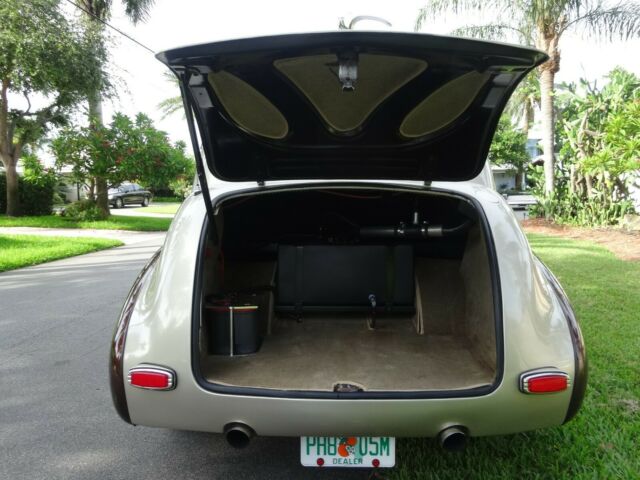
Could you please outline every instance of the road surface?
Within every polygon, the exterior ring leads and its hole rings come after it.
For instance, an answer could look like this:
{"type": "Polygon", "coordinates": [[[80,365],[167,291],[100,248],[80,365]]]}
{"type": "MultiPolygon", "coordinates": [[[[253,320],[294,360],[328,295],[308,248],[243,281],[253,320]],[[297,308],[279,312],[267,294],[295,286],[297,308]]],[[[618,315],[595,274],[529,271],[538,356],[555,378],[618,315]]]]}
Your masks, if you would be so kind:
{"type": "Polygon", "coordinates": [[[351,470],[303,469],[299,464],[298,439],[256,438],[246,450],[233,450],[219,435],[130,426],[119,419],[112,406],[108,384],[107,365],[110,338],[119,310],[130,286],[147,259],[161,244],[162,235],[153,234],[148,238],[117,248],[0,274],[0,479],[235,479],[255,479],[340,478],[367,479],[371,471],[351,470]]]}

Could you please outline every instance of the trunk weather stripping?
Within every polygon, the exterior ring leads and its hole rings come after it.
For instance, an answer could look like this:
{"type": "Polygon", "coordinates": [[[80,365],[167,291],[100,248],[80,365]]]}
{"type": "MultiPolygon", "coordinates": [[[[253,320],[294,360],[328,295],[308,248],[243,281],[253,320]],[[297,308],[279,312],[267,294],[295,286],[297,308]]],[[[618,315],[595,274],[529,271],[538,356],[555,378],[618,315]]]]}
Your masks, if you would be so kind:
{"type": "MultiPolygon", "coordinates": [[[[492,384],[460,390],[392,391],[357,391],[349,392],[331,391],[277,390],[258,387],[243,387],[214,383],[205,379],[200,367],[199,336],[199,329],[202,306],[203,261],[208,229],[209,220],[205,217],[201,231],[196,263],[192,302],[191,343],[191,365],[193,377],[201,388],[214,393],[232,395],[241,395],[272,398],[343,399],[355,400],[378,399],[419,399],[442,398],[464,398],[488,395],[497,389],[504,377],[504,344],[502,310],[502,293],[497,262],[497,253],[488,221],[480,203],[473,197],[457,192],[453,194],[444,190],[432,189],[429,194],[455,196],[470,203],[480,215],[478,219],[486,238],[493,295],[493,310],[495,315],[496,349],[496,375],[492,384]]],[[[216,198],[216,206],[224,201],[234,197],[249,194],[249,191],[224,193],[216,198]]],[[[385,186],[381,189],[390,189],[420,194],[425,194],[423,187],[413,188],[409,186],[397,187],[385,186]]],[[[301,187],[282,186],[284,187],[273,187],[267,192],[262,192],[258,189],[253,190],[254,195],[301,189],[301,187]]],[[[317,189],[336,188],[353,188],[354,184],[345,183],[333,184],[329,182],[323,185],[312,185],[317,189]]],[[[355,184],[356,188],[366,188],[359,184],[355,184]]],[[[381,188],[378,184],[374,188],[381,188]]]]}

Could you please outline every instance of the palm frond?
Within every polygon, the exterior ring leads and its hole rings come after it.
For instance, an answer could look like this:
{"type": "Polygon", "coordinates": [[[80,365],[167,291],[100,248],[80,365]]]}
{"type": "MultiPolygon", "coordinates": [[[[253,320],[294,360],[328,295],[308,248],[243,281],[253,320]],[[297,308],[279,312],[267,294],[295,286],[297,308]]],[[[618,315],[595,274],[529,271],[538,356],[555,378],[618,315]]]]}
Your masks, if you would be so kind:
{"type": "Polygon", "coordinates": [[[603,38],[609,40],[613,40],[617,38],[625,40],[636,37],[640,37],[640,3],[633,1],[623,2],[610,6],[601,1],[592,4],[589,2],[584,2],[586,6],[591,7],[586,10],[576,10],[574,16],[566,25],[565,30],[572,27],[578,30],[582,30],[588,37],[603,38]]]}
{"type": "Polygon", "coordinates": [[[100,19],[106,21],[110,19],[111,10],[112,4],[112,0],[79,0],[77,3],[83,8],[100,19]]]}
{"type": "MultiPolygon", "coordinates": [[[[179,96],[170,97],[163,100],[157,104],[157,108],[162,112],[162,118],[163,120],[169,116],[175,114],[176,112],[183,111],[183,115],[184,117],[183,103],[181,95],[177,95],[179,96]]],[[[179,86],[179,81],[175,74],[169,71],[164,71],[163,76],[165,80],[173,84],[177,89],[179,86]]]]}
{"type": "Polygon", "coordinates": [[[125,9],[125,13],[134,25],[140,22],[146,21],[148,17],[155,0],[124,0],[125,9]]]}
{"type": "Polygon", "coordinates": [[[183,110],[183,104],[181,96],[168,98],[158,103],[157,107],[162,113],[162,118],[163,120],[169,116],[183,110]]]}
{"type": "Polygon", "coordinates": [[[166,70],[163,72],[163,76],[165,80],[173,84],[178,88],[179,88],[179,82],[178,78],[173,72],[166,70]]]}
{"type": "Polygon", "coordinates": [[[467,12],[476,12],[490,10],[493,8],[498,9],[505,7],[511,7],[514,3],[505,0],[428,0],[424,7],[420,9],[415,22],[415,31],[421,30],[427,20],[442,16],[448,13],[455,15],[467,12]]]}
{"type": "Polygon", "coordinates": [[[512,40],[515,38],[520,43],[532,44],[532,37],[530,33],[510,25],[501,23],[490,23],[483,25],[467,25],[456,29],[451,32],[452,35],[458,36],[496,40],[512,40]]]}
{"type": "Polygon", "coordinates": [[[510,98],[505,109],[505,113],[512,118],[524,119],[526,123],[525,128],[529,128],[534,119],[536,109],[539,108],[541,99],[539,72],[534,70],[520,83],[510,98]]]}

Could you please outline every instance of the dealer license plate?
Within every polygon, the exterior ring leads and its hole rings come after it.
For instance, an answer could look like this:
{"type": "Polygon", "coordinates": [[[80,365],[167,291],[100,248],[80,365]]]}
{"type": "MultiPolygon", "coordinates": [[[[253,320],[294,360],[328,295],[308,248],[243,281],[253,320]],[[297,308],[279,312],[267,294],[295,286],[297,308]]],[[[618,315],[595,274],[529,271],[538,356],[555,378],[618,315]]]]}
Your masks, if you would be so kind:
{"type": "Polygon", "coordinates": [[[360,437],[356,436],[346,437],[312,437],[301,437],[301,462],[303,466],[314,467],[325,467],[388,468],[395,466],[395,437],[360,437]]]}

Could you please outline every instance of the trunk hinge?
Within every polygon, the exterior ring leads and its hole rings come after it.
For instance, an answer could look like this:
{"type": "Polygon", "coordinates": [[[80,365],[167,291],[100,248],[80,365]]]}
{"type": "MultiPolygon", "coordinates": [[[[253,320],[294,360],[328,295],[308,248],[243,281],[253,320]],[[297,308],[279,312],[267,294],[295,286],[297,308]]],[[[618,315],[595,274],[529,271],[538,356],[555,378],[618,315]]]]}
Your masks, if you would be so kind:
{"type": "Polygon", "coordinates": [[[268,178],[267,172],[268,170],[267,165],[265,159],[261,156],[254,159],[254,167],[258,173],[257,172],[256,180],[258,187],[265,187],[265,179],[268,178]]]}
{"type": "Polygon", "coordinates": [[[191,93],[188,88],[189,79],[193,73],[186,69],[184,72],[178,73],[174,71],[179,78],[184,108],[195,159],[197,175],[209,222],[209,226],[214,234],[217,243],[217,235],[214,209],[212,203],[207,180],[205,167],[196,133],[194,118],[195,113],[193,107],[191,93]]]}

